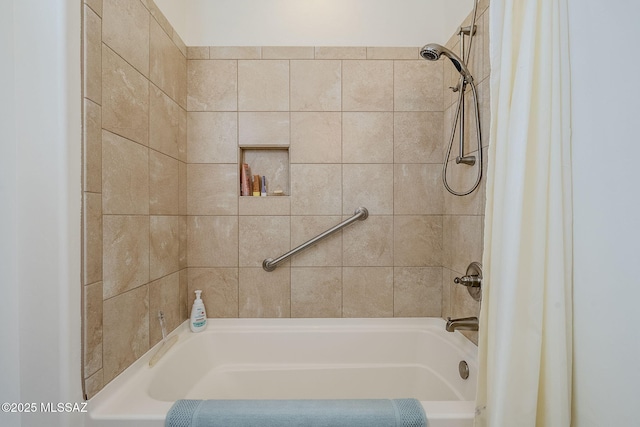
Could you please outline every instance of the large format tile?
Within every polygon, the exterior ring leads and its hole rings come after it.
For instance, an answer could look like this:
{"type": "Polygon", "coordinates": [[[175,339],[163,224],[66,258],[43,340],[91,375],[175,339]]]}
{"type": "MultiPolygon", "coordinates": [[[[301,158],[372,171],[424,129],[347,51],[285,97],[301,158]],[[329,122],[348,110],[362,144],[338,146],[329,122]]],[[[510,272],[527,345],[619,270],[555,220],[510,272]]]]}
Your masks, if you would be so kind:
{"type": "Polygon", "coordinates": [[[103,0],[102,31],[103,42],[146,77],[149,75],[149,37],[150,15],[144,5],[138,0],[103,0]]]}
{"type": "Polygon", "coordinates": [[[104,298],[107,299],[147,283],[149,279],[149,216],[144,216],[104,215],[103,220],[103,274],[104,280],[103,284],[104,298]]]}
{"type": "Polygon", "coordinates": [[[149,214],[149,150],[145,147],[107,131],[102,131],[102,157],[103,161],[102,176],[102,194],[103,214],[149,214]]]}
{"type": "Polygon", "coordinates": [[[393,111],[393,61],[370,60],[360,61],[343,61],[342,82],[343,111],[393,111]]]}
{"type": "Polygon", "coordinates": [[[231,60],[189,60],[187,63],[187,111],[236,111],[238,106],[237,99],[237,74],[238,72],[237,61],[231,60]]]}
{"type": "Polygon", "coordinates": [[[103,360],[104,382],[107,383],[113,379],[149,349],[149,303],[148,286],[145,285],[137,288],[104,301],[103,342],[103,360]]]}
{"type": "Polygon", "coordinates": [[[393,317],[393,267],[345,267],[343,270],[343,317],[393,317]]]}
{"type": "Polygon", "coordinates": [[[107,46],[103,44],[102,55],[102,124],[104,129],[144,145],[148,145],[149,131],[149,82],[146,77],[117,55],[107,46]]]}

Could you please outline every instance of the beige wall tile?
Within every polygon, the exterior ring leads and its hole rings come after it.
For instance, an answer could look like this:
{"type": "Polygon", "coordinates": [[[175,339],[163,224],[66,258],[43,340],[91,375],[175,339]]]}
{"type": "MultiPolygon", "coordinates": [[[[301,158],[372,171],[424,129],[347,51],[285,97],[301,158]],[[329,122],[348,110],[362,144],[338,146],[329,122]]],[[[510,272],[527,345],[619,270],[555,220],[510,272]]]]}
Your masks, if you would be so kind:
{"type": "Polygon", "coordinates": [[[152,150],[149,151],[149,208],[150,214],[176,215],[179,214],[179,161],[173,158],[152,150]]]}
{"type": "Polygon", "coordinates": [[[394,317],[440,317],[442,313],[442,268],[438,267],[425,268],[415,267],[396,267],[394,270],[394,317]]]}
{"type": "MultiPolygon", "coordinates": [[[[239,239],[241,243],[239,253],[239,263],[240,267],[261,267],[264,259],[269,258],[276,258],[290,249],[290,217],[284,216],[241,216],[239,219],[240,228],[239,239]]],[[[280,265],[289,265],[287,262],[280,265]]]]}
{"type": "Polygon", "coordinates": [[[482,239],[483,216],[476,216],[448,215],[443,217],[443,266],[459,273],[464,273],[467,267],[471,262],[476,261],[481,262],[483,246],[482,239]]]}
{"type": "Polygon", "coordinates": [[[489,79],[486,79],[477,86],[480,119],[482,147],[488,147],[490,140],[490,124],[491,120],[490,99],[490,83],[489,79]]]}
{"type": "Polygon", "coordinates": [[[234,216],[189,216],[187,219],[187,261],[189,267],[238,267],[238,217],[234,216]]]}
{"type": "Polygon", "coordinates": [[[187,59],[210,59],[209,56],[209,47],[207,46],[188,46],[187,49],[187,59]]]}
{"type": "Polygon", "coordinates": [[[293,61],[291,63],[291,111],[340,111],[341,107],[341,61],[335,60],[311,61],[305,60],[293,61]]]}
{"type": "Polygon", "coordinates": [[[393,215],[394,211],[394,188],[393,184],[394,164],[351,164],[343,166],[343,214],[347,215],[352,214],[358,207],[363,206],[367,208],[370,215],[393,215]]]}
{"type": "Polygon", "coordinates": [[[444,116],[442,112],[396,112],[394,115],[394,162],[399,163],[442,163],[444,156],[444,116]]]}
{"type": "Polygon", "coordinates": [[[179,271],[179,285],[180,291],[179,295],[180,315],[182,322],[190,317],[190,311],[191,307],[187,307],[188,303],[188,269],[184,268],[179,271]]]}
{"type": "Polygon", "coordinates": [[[396,215],[394,218],[394,266],[433,267],[438,267],[442,265],[443,217],[435,215],[396,215]]]}
{"type": "Polygon", "coordinates": [[[238,106],[237,99],[237,61],[231,60],[189,60],[187,63],[187,111],[236,111],[238,106]]]}
{"type": "Polygon", "coordinates": [[[419,53],[420,47],[367,47],[367,59],[409,60],[420,59],[419,53]]]}
{"type": "Polygon", "coordinates": [[[292,215],[338,215],[342,213],[342,165],[338,164],[317,165],[311,164],[291,164],[291,209],[292,215]]]}
{"type": "Polygon", "coordinates": [[[179,218],[179,269],[186,269],[188,265],[187,262],[187,216],[181,215],[177,218],[179,218]]]}
{"type": "MultiPolygon", "coordinates": [[[[476,20],[476,32],[472,39],[471,52],[468,58],[466,58],[467,67],[473,76],[475,81],[479,82],[483,80],[485,76],[483,74],[483,68],[484,56],[483,51],[485,32],[483,22],[483,16],[478,12],[476,20]]],[[[471,25],[471,17],[472,13],[470,13],[468,18],[465,21],[465,26],[471,25]]],[[[466,51],[468,48],[468,37],[465,37],[465,56],[467,55],[466,51]]]]}
{"type": "Polygon", "coordinates": [[[187,89],[186,74],[187,61],[183,54],[173,41],[160,27],[153,19],[150,26],[150,80],[163,90],[167,95],[184,108],[186,108],[187,89]]]}
{"type": "Polygon", "coordinates": [[[104,215],[103,220],[103,275],[104,279],[103,286],[104,299],[110,298],[147,283],[149,279],[149,216],[144,216],[104,215]]]}
{"type": "Polygon", "coordinates": [[[147,79],[105,45],[103,45],[102,64],[102,120],[103,128],[124,137],[148,146],[149,110],[149,83],[147,79]]]}
{"type": "Polygon", "coordinates": [[[179,161],[179,215],[186,215],[187,211],[187,164],[179,161]]]}
{"type": "Polygon", "coordinates": [[[436,164],[395,164],[394,169],[394,213],[404,215],[418,215],[431,214],[436,215],[443,213],[444,203],[443,189],[441,178],[441,166],[436,164]]]}
{"type": "Polygon", "coordinates": [[[345,267],[343,270],[343,317],[393,317],[393,267],[345,267]]]}
{"type": "Polygon", "coordinates": [[[393,163],[394,155],[394,122],[393,113],[389,112],[345,112],[343,115],[343,163],[393,163]]]}
{"type": "MultiPolygon", "coordinates": [[[[443,191],[445,207],[445,213],[452,215],[483,215],[485,210],[486,190],[486,173],[488,164],[487,160],[488,156],[488,147],[483,149],[483,174],[479,186],[471,194],[461,197],[450,194],[448,191],[443,191]]],[[[454,160],[451,160],[447,169],[447,181],[450,187],[457,191],[463,192],[472,188],[477,178],[477,174],[478,170],[476,166],[472,167],[461,165],[456,165],[454,160]]]]}
{"type": "Polygon", "coordinates": [[[149,34],[150,16],[148,11],[139,0],[103,0],[103,12],[102,35],[104,43],[145,76],[149,76],[149,34]]]}
{"type": "Polygon", "coordinates": [[[150,253],[149,258],[150,280],[154,280],[172,273],[177,272],[180,268],[179,264],[180,242],[180,220],[178,216],[150,216],[150,253]]]}
{"type": "Polygon", "coordinates": [[[490,59],[489,44],[489,33],[490,29],[489,24],[490,14],[486,11],[482,16],[482,21],[483,29],[484,33],[482,50],[483,60],[482,78],[485,79],[490,75],[491,69],[490,59]]]}
{"type": "Polygon", "coordinates": [[[85,378],[93,375],[101,369],[103,365],[103,297],[102,282],[96,283],[83,287],[84,296],[83,297],[83,312],[85,320],[83,331],[84,371],[85,378]]]}
{"type": "Polygon", "coordinates": [[[303,268],[291,268],[291,317],[302,318],[312,318],[341,317],[342,311],[342,267],[307,267],[303,268]]]}
{"type": "Polygon", "coordinates": [[[149,302],[148,287],[146,285],[104,301],[103,342],[103,359],[104,382],[108,383],[149,349],[149,302]]]}
{"type": "Polygon", "coordinates": [[[262,48],[253,46],[227,47],[223,47],[213,46],[209,48],[209,59],[261,59],[261,54],[262,48]]]}
{"type": "Polygon", "coordinates": [[[83,153],[84,181],[83,190],[98,193],[102,191],[102,132],[101,107],[88,99],[83,99],[84,108],[83,121],[83,144],[84,142],[83,153]]]}
{"type": "Polygon", "coordinates": [[[180,314],[179,295],[180,291],[179,284],[179,273],[175,272],[160,279],[149,283],[149,345],[153,346],[162,340],[162,331],[159,316],[159,311],[163,311],[166,334],[168,334],[176,328],[183,322],[180,314]]]}
{"type": "Polygon", "coordinates": [[[367,47],[331,47],[315,47],[315,59],[321,59],[325,60],[330,59],[367,59],[367,47]]]}
{"type": "MultiPolygon", "coordinates": [[[[303,251],[291,258],[292,266],[301,267],[309,267],[342,266],[342,233],[338,232],[333,235],[326,238],[316,244],[308,250],[303,251]]],[[[291,246],[296,247],[333,227],[342,221],[341,216],[291,216],[291,246]]]]}
{"type": "Polygon", "coordinates": [[[183,107],[182,107],[175,102],[155,85],[151,85],[150,98],[150,115],[149,146],[152,148],[176,159],[186,160],[187,130],[187,114],[183,107]]]}
{"type": "Polygon", "coordinates": [[[446,268],[442,268],[443,272],[442,278],[443,282],[443,286],[442,290],[443,294],[442,303],[442,318],[452,317],[451,305],[452,295],[452,288],[455,284],[453,282],[455,275],[452,271],[446,268]]]}
{"type": "Polygon", "coordinates": [[[85,388],[86,398],[90,399],[98,393],[105,385],[104,381],[103,370],[101,369],[90,377],[84,380],[85,384],[85,388]]]}
{"type": "MultiPolygon", "coordinates": [[[[102,21],[95,11],[84,5],[83,36],[83,71],[84,75],[83,84],[83,96],[90,99],[98,104],[102,104],[102,21]]],[[[102,9],[100,2],[100,10],[102,9]]]]}
{"type": "Polygon", "coordinates": [[[308,46],[266,46],[262,48],[262,59],[314,59],[314,47],[308,46]]]}
{"type": "Polygon", "coordinates": [[[239,315],[243,318],[275,318],[290,317],[291,309],[291,304],[290,297],[291,293],[290,274],[290,268],[286,267],[278,267],[274,272],[267,272],[260,268],[239,268],[239,315]]]}
{"type": "Polygon", "coordinates": [[[238,109],[242,111],[289,111],[289,61],[283,60],[263,60],[259,61],[247,60],[240,60],[238,63],[238,109]]]}
{"type": "Polygon", "coordinates": [[[443,68],[442,61],[435,61],[416,60],[414,61],[394,61],[394,107],[396,111],[442,111],[443,107],[443,68]]]}
{"type": "Polygon", "coordinates": [[[147,2],[147,7],[151,15],[159,25],[168,35],[171,35],[175,32],[171,24],[158,7],[153,0],[142,0],[147,2]]]}
{"type": "Polygon", "coordinates": [[[189,112],[187,116],[188,136],[187,159],[189,163],[237,163],[238,153],[237,145],[238,135],[238,117],[236,112],[189,112]]]}
{"type": "Polygon", "coordinates": [[[238,188],[239,178],[237,165],[233,164],[187,164],[187,213],[190,215],[237,215],[238,211],[238,188]]]}
{"type": "Polygon", "coordinates": [[[84,3],[92,8],[95,13],[99,16],[102,16],[103,10],[103,0],[84,0],[84,3]]]}
{"type": "Polygon", "coordinates": [[[188,268],[188,292],[187,305],[188,303],[189,313],[195,299],[195,290],[202,290],[202,298],[209,318],[238,318],[238,286],[239,288],[238,268],[188,268]]]}
{"type": "Polygon", "coordinates": [[[393,266],[393,238],[394,234],[393,223],[393,216],[369,216],[365,221],[357,222],[348,227],[343,230],[343,266],[393,266]]]}
{"type": "Polygon", "coordinates": [[[172,36],[172,40],[175,45],[179,49],[185,59],[187,56],[187,47],[185,43],[181,38],[178,33],[174,30],[172,36]]]}
{"type": "Polygon", "coordinates": [[[290,155],[291,163],[340,163],[342,160],[342,114],[339,112],[293,112],[291,115],[291,142],[290,155]]]}
{"type": "Polygon", "coordinates": [[[244,215],[257,216],[264,215],[268,216],[285,215],[290,215],[290,197],[282,196],[270,197],[239,197],[239,215],[244,215]]]}
{"type": "Polygon", "coordinates": [[[87,285],[92,283],[101,281],[103,274],[103,256],[102,252],[103,248],[103,242],[102,203],[101,194],[84,192],[83,219],[83,284],[87,285]]]}
{"type": "Polygon", "coordinates": [[[342,78],[342,85],[343,111],[392,111],[394,99],[393,90],[393,61],[373,60],[368,60],[364,61],[343,61],[342,78]]]}
{"type": "Polygon", "coordinates": [[[103,214],[149,214],[149,151],[146,147],[106,131],[102,131],[102,157],[103,161],[102,178],[102,194],[103,214]]]}
{"type": "Polygon", "coordinates": [[[260,146],[271,147],[288,147],[290,144],[290,116],[288,112],[242,112],[238,114],[239,127],[238,125],[238,142],[241,147],[256,147],[260,146]]]}

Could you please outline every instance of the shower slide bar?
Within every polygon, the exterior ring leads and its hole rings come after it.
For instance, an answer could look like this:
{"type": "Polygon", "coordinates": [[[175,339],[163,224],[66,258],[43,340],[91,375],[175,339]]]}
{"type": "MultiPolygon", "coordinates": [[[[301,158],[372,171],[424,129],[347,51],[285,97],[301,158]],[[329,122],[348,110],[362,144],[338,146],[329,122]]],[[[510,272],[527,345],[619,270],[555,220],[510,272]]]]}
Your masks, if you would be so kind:
{"type": "Polygon", "coordinates": [[[304,243],[286,253],[275,259],[269,258],[265,259],[262,264],[264,270],[268,272],[274,271],[279,264],[294,255],[306,249],[354,222],[360,220],[365,220],[368,216],[368,210],[363,207],[358,207],[355,211],[353,216],[324,232],[304,243]]]}

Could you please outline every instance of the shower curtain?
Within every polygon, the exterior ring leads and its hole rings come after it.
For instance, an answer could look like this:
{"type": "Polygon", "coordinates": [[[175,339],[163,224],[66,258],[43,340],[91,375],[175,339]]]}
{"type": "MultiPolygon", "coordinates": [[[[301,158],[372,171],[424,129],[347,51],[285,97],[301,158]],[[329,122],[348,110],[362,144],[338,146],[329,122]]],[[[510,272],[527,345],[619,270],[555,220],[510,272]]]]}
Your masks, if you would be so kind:
{"type": "Polygon", "coordinates": [[[480,317],[479,354],[480,366],[475,423],[476,427],[537,426],[569,427],[571,420],[572,351],[572,222],[570,132],[570,105],[567,0],[490,0],[491,122],[485,232],[483,300],[480,317]]]}

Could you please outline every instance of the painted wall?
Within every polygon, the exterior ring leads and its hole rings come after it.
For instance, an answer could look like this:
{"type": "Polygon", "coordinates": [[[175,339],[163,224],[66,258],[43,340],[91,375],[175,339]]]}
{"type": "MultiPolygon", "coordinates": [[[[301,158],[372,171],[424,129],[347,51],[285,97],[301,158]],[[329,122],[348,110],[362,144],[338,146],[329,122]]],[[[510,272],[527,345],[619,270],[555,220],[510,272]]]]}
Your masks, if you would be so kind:
{"type": "Polygon", "coordinates": [[[449,36],[472,9],[473,2],[469,0],[446,1],[442,0],[276,0],[191,0],[178,3],[172,0],[156,0],[157,4],[188,46],[420,46],[430,42],[445,43],[449,36]],[[241,17],[236,20],[229,17],[241,17]]]}
{"type": "MultiPolygon", "coordinates": [[[[2,265],[2,348],[0,388],[3,402],[81,402],[80,361],[80,101],[80,17],[77,2],[70,0],[16,0],[12,2],[2,2],[1,37],[3,60],[0,110],[2,117],[2,196],[0,253],[9,266],[2,265]]],[[[21,415],[0,413],[0,424],[4,426],[70,426],[83,424],[81,416],[38,413],[21,415]]]]}
{"type": "MultiPolygon", "coordinates": [[[[17,212],[15,201],[17,196],[16,179],[16,153],[17,149],[14,82],[15,78],[15,32],[13,14],[13,2],[0,2],[0,57],[5,58],[0,64],[0,128],[3,134],[0,146],[0,212],[0,278],[3,296],[0,300],[0,340],[3,344],[0,353],[0,401],[5,402],[20,402],[20,374],[19,326],[16,320],[19,316],[18,304],[19,294],[15,248],[17,241],[17,233],[15,227],[17,212]]],[[[19,426],[19,416],[0,414],[0,421],[7,427],[19,426]]]]}
{"type": "Polygon", "coordinates": [[[637,357],[640,352],[640,331],[635,320],[640,294],[637,266],[639,251],[640,231],[638,227],[639,185],[637,160],[640,156],[637,128],[638,102],[640,98],[640,86],[623,83],[640,64],[637,55],[629,55],[629,41],[635,39],[636,18],[640,12],[640,4],[632,2],[601,2],[597,0],[569,0],[572,97],[574,200],[574,341],[575,358],[574,373],[574,427],[637,425],[637,386],[640,382],[640,370],[637,366],[637,357]],[[594,52],[606,52],[606,56],[594,55],[594,52]]]}

